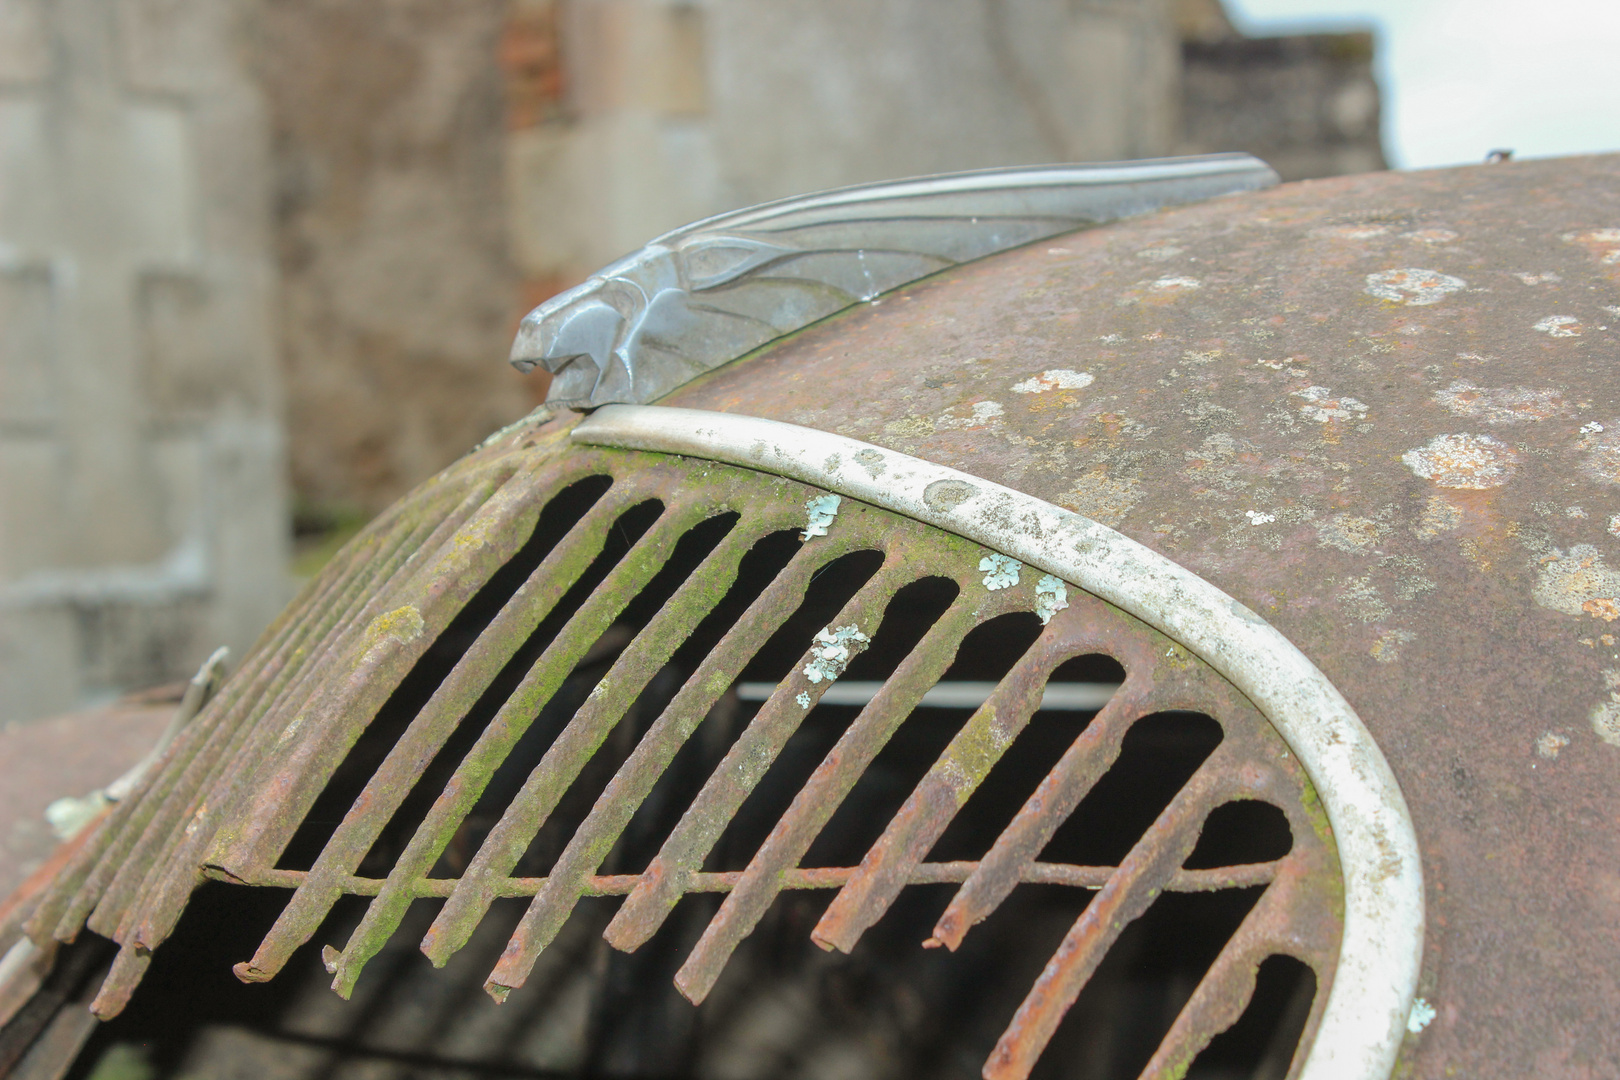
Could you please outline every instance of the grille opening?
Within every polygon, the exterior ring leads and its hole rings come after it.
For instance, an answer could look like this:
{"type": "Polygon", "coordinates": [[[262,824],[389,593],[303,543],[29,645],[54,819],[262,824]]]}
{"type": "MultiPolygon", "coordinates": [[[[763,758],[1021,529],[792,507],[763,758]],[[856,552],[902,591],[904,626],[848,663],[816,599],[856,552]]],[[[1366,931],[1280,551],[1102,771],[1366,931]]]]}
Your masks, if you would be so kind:
{"type": "MultiPolygon", "coordinates": [[[[361,874],[386,875],[461,760],[565,624],[643,535],[654,527],[665,510],[660,500],[645,500],[619,515],[607,532],[601,552],[501,670],[420,776],[361,864],[361,874]]],[[[608,661],[599,648],[594,656],[588,652],[581,664],[601,665],[608,661]]],[[[411,708],[413,717],[428,700],[425,694],[411,708]]],[[[610,645],[616,636],[611,631],[604,637],[610,645]]],[[[397,741],[402,728],[389,742],[397,741]]]]}
{"type": "MultiPolygon", "coordinates": [[[[913,790],[976,710],[972,708],[918,708],[903,722],[835,812],[800,864],[808,867],[857,865],[913,790]]],[[[974,628],[963,638],[955,659],[940,682],[968,681],[998,682],[1039,637],[1043,626],[1033,614],[1022,612],[995,617],[974,628]],[[1004,660],[1000,667],[987,666],[1004,660]]],[[[904,590],[890,609],[925,626],[915,605],[902,605],[904,590]]],[[[851,663],[852,677],[859,677],[851,663]]],[[[913,641],[923,636],[916,631],[913,641]]]]}
{"type": "MultiPolygon", "coordinates": [[[[736,525],[740,515],[730,511],[707,519],[680,535],[663,566],[621,612],[619,619],[595,642],[538,717],[518,739],[433,871],[435,876],[457,877],[572,715],[626,647],[736,525]]],[[[557,806],[565,820],[577,822],[599,795],[640,736],[676,692],[686,676],[671,663],[657,672],[608,736],[601,751],[591,757],[557,806]]],[[[464,722],[417,785],[389,828],[403,838],[414,832],[475,739],[503,703],[505,695],[476,728],[464,722]],[[407,807],[415,811],[413,818],[404,817],[407,807]]],[[[523,860],[537,875],[547,871],[562,848],[549,837],[537,847],[533,842],[523,860]]],[[[551,616],[564,621],[585,601],[571,593],[551,616]]]]}
{"type": "MultiPolygon", "coordinates": [[[[705,864],[705,869],[740,870],[746,866],[804,784],[860,713],[860,706],[817,704],[805,717],[721,837],[705,864]]],[[[840,679],[883,681],[907,658],[930,627],[946,612],[960,590],[954,581],[931,576],[908,584],[895,592],[868,649],[854,658],[840,679]]],[[[806,866],[830,865],[816,860],[829,842],[844,850],[828,838],[840,830],[836,813],[800,864],[806,866]]],[[[873,773],[876,762],[862,776],[851,796],[855,796],[873,773]]],[[[811,644],[809,634],[801,640],[795,662],[811,644]]],[[[831,865],[851,865],[861,857],[858,851],[852,860],[831,865]]],[[[757,712],[758,704],[753,702],[747,714],[757,712]]]]}
{"type": "Polygon", "coordinates": [[[1031,1080],[1099,1080],[1136,1076],[1148,1062],[1212,962],[1262,894],[1263,887],[1207,893],[1169,893],[1161,895],[1141,918],[1127,926],[1063,1021],[1031,1074],[1031,1080]]]}
{"type": "Polygon", "coordinates": [[[1195,848],[1183,865],[1188,869],[1203,869],[1276,860],[1288,854],[1293,845],[1291,830],[1286,816],[1279,807],[1257,800],[1240,800],[1226,803],[1216,808],[1207,816],[1195,848]]]}
{"type": "Polygon", "coordinates": [[[1273,955],[1260,964],[1253,998],[1235,1025],[1213,1038],[1188,1069],[1187,1080],[1284,1080],[1308,1020],[1316,994],[1316,978],[1310,967],[1292,956],[1273,955]]]}
{"type": "Polygon", "coordinates": [[[1119,757],[1052,837],[1039,857],[1040,861],[1099,866],[1117,865],[1222,739],[1221,725],[1204,713],[1166,712],[1148,715],[1134,723],[1122,741],[1119,757]]]}
{"type": "MultiPolygon", "coordinates": [[[[1097,712],[1042,708],[1037,710],[932,848],[927,859],[934,862],[981,859],[1045,777],[1089,724],[1097,712]]],[[[1047,684],[1078,683],[1120,684],[1126,676],[1123,667],[1113,658],[1103,654],[1087,654],[1069,659],[1056,667],[1047,680],[1047,684]]]]}
{"type": "Polygon", "coordinates": [[[884,562],[884,555],[880,551],[868,549],[846,554],[831,561],[815,573],[800,605],[756,653],[744,668],[738,681],[778,682],[785,677],[802,655],[816,632],[828,626],[847,602],[875,575],[884,562]]]}
{"type": "Polygon", "coordinates": [[[369,779],[426,702],[455,665],[533,571],[613,485],[612,477],[597,474],[564,487],[543,507],[527,540],[489,579],[453,619],[396,688],[335,771],[276,864],[281,869],[308,870],[369,779]]]}

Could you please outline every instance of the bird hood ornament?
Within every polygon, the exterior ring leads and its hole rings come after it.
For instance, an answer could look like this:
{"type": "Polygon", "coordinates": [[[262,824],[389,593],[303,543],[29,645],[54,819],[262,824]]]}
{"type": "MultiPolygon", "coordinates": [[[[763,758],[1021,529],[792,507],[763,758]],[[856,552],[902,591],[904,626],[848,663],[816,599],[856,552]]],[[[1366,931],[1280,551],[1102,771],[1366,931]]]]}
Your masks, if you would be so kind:
{"type": "Polygon", "coordinates": [[[1279,178],[1267,164],[1244,153],[1135,162],[1039,166],[976,171],[854,186],[781,200],[708,218],[668,233],[535,308],[521,322],[510,360],[522,372],[541,365],[554,376],[547,400],[550,405],[588,410],[609,403],[647,404],[701,375],[818,320],[946,268],[1060,234],[1174,205],[1272,186],[1279,178]]]}

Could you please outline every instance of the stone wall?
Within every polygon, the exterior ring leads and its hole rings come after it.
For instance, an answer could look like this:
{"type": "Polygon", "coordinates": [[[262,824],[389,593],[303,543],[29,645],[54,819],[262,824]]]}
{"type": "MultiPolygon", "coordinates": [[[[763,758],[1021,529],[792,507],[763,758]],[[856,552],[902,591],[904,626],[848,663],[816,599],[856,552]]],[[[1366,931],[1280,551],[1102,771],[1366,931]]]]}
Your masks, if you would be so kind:
{"type": "Polygon", "coordinates": [[[268,222],[270,159],[261,96],[241,61],[242,8],[229,0],[0,0],[0,721],[32,718],[187,673],[219,643],[243,650],[287,599],[284,470],[280,392],[270,308],[275,276],[268,222]]]}
{"type": "Polygon", "coordinates": [[[503,362],[520,312],[517,275],[509,260],[503,176],[504,90],[496,55],[507,12],[507,0],[279,0],[262,4],[251,56],[268,100],[274,143],[277,252],[281,277],[280,325],[293,485],[308,510],[334,506],[374,512],[475,445],[485,434],[531,409],[532,388],[503,362]]]}

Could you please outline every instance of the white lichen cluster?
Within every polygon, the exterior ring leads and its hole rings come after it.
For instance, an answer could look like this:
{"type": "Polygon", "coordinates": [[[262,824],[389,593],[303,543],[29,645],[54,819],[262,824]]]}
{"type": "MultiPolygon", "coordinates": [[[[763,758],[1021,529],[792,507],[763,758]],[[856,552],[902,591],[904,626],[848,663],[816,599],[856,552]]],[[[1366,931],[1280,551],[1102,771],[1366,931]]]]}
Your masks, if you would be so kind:
{"type": "Polygon", "coordinates": [[[1373,297],[1412,306],[1425,306],[1438,303],[1451,293],[1466,288],[1467,284],[1463,279],[1428,269],[1418,268],[1397,268],[1368,274],[1365,279],[1365,292],[1373,297]]]}
{"type": "Polygon", "coordinates": [[[812,684],[836,681],[856,654],[862,651],[870,642],[870,638],[859,630],[857,626],[851,625],[834,628],[824,628],[815,635],[811,651],[811,659],[803,669],[803,673],[812,684]]]}
{"type": "Polygon", "coordinates": [[[1035,612],[1044,626],[1056,613],[1069,607],[1066,583],[1052,575],[1045,575],[1036,583],[1036,607],[1035,612]]]}
{"type": "Polygon", "coordinates": [[[996,591],[1018,585],[1022,564],[1016,560],[998,553],[993,553],[980,559],[978,570],[986,572],[982,583],[987,590],[996,591]]]}
{"type": "Polygon", "coordinates": [[[807,541],[813,537],[826,535],[838,512],[842,498],[834,493],[811,497],[805,504],[808,515],[807,524],[801,535],[801,540],[807,541]]]}

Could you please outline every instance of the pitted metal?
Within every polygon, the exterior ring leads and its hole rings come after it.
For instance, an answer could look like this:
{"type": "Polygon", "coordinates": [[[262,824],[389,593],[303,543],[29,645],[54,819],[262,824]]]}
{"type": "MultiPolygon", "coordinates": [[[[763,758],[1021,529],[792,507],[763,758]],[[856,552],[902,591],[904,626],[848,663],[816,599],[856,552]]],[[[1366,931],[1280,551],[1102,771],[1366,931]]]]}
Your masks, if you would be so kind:
{"type": "Polygon", "coordinates": [[[820,489],[732,466],[613,449],[559,451],[566,422],[516,431],[477,453],[370,529],[313,584],[32,908],[30,935],[71,939],[87,921],[122,947],[94,1008],[103,1017],[120,1011],[203,877],[295,891],[254,956],[236,968],[245,981],[272,979],[344,895],[373,898],[347,943],[324,951],[337,991],[346,995],[419,896],[447,898],[421,947],[439,965],[465,945],[497,897],[533,898],[485,987],[498,1001],[520,984],[584,896],[628,895],[604,936],[621,950],[646,943],[682,894],[728,893],[675,980],[684,995],[701,1002],[737,946],[783,889],[838,889],[813,937],[846,952],[910,884],[961,883],[958,899],[917,943],[954,947],[1021,882],[1100,890],[986,1064],[986,1076],[1024,1077],[1115,935],[1163,892],[1268,887],[1145,1074],[1171,1076],[1245,1009],[1257,965],[1269,955],[1293,955],[1315,972],[1317,992],[1303,1046],[1321,1015],[1337,964],[1342,898],[1333,838],[1303,770],[1253,704],[1212,669],[1130,615],[1077,589],[1000,679],[858,865],[802,867],[805,853],[871,762],[946,671],[967,633],[1001,615],[1041,609],[1040,575],[1013,571],[993,589],[985,567],[1005,554],[848,497],[753,598],[632,744],[606,738],[673,654],[734,587],[742,559],[766,536],[802,528],[820,489]],[[954,582],[957,596],[885,678],[742,871],[705,871],[705,854],[849,660],[821,656],[838,639],[853,654],[874,637],[900,588],[939,575],[954,582]],[[750,659],[799,607],[813,578],[846,554],[879,551],[883,565],[857,589],[731,742],[642,873],[603,873],[603,863],[681,747],[724,705],[750,659]],[[1111,765],[1134,721],[1170,709],[1214,716],[1224,734],[1221,746],[1117,868],[1041,862],[1043,842],[1111,765]],[[282,854],[349,750],[469,602],[511,561],[558,493],[590,477],[612,478],[468,645],[412,716],[307,870],[281,867],[282,854]],[[1038,710],[1049,675],[1068,658],[1102,653],[1125,666],[1126,684],[1094,718],[983,860],[928,862],[928,850],[1038,710]],[[361,872],[365,857],[477,700],[544,620],[561,626],[479,733],[383,877],[361,872]],[[607,642],[612,661],[535,763],[461,873],[445,877],[441,862],[500,766],[576,669],[607,642]],[[1181,868],[1211,809],[1235,799],[1260,799],[1282,809],[1294,841],[1274,862],[1189,870],[1181,868]],[[543,878],[513,872],[582,769],[599,761],[613,776],[589,813],[565,821],[568,842],[543,878]],[[723,517],[730,526],[633,637],[613,636],[622,612],[661,572],[681,538],[723,517]],[[576,590],[625,513],[654,499],[658,517],[582,596],[576,590]]]}
{"type": "Polygon", "coordinates": [[[510,357],[522,372],[541,364],[554,375],[547,403],[583,408],[612,403],[648,403],[701,374],[845,308],[954,265],[1055,235],[1169,206],[1270,186],[1278,176],[1260,160],[1241,154],[1090,165],[1058,165],[978,171],[856,186],[782,200],[706,219],[668,233],[538,307],[523,320],[510,357]]]}

